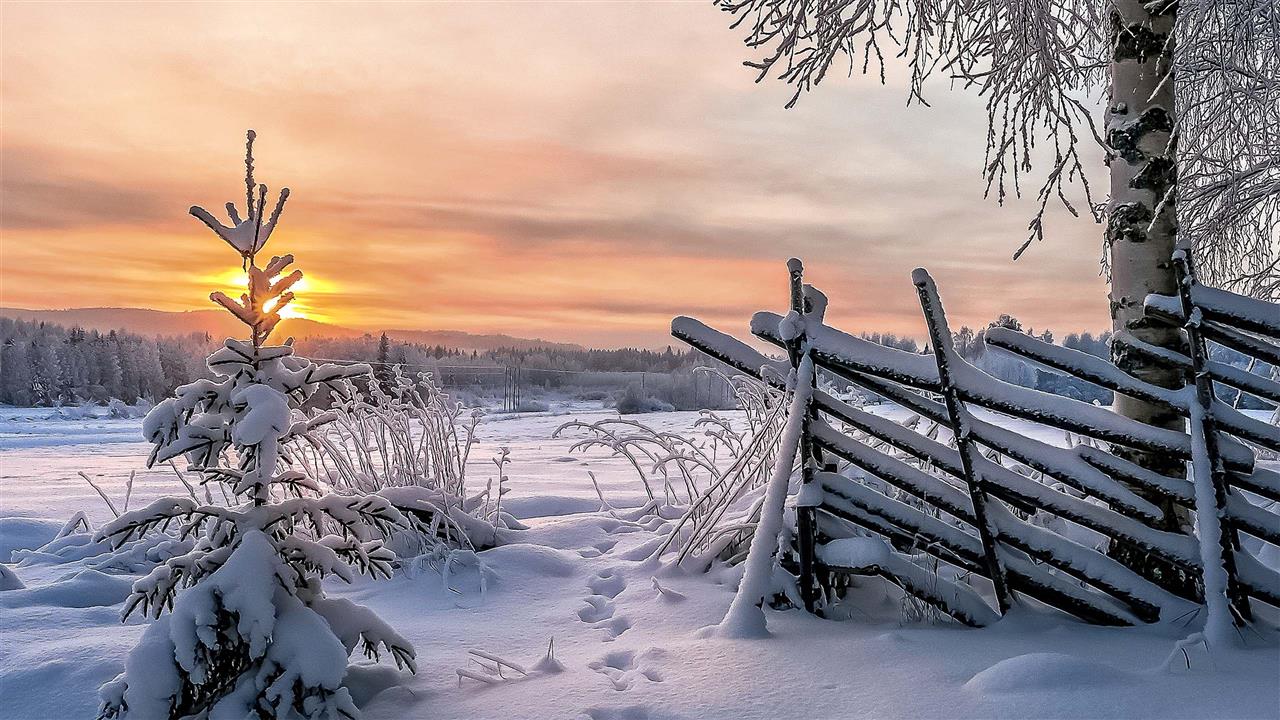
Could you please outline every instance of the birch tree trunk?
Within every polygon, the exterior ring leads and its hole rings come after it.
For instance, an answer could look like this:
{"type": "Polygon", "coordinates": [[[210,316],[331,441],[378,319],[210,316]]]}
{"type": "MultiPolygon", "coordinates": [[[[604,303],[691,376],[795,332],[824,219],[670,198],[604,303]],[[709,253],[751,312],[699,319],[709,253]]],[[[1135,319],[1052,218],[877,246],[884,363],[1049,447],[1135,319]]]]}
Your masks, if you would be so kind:
{"type": "MultiPolygon", "coordinates": [[[[1172,75],[1174,2],[1152,3],[1141,0],[1115,0],[1110,16],[1113,47],[1110,100],[1106,116],[1106,136],[1111,184],[1105,235],[1111,270],[1110,309],[1114,333],[1127,332],[1145,342],[1186,352],[1178,329],[1150,322],[1143,317],[1143,300],[1150,293],[1177,294],[1172,258],[1177,234],[1176,193],[1174,79],[1172,75]]],[[[1183,381],[1180,371],[1159,365],[1115,343],[1112,356],[1117,367],[1138,378],[1163,387],[1182,387],[1183,381]]],[[[1114,557],[1161,584],[1176,585],[1192,581],[1177,570],[1142,553],[1125,548],[1113,548],[1114,557]]],[[[1131,397],[1116,394],[1116,410],[1123,415],[1156,426],[1184,430],[1183,420],[1177,414],[1131,397]]],[[[1166,475],[1181,476],[1184,470],[1178,461],[1147,453],[1131,453],[1129,459],[1166,475]]],[[[1164,524],[1170,530],[1187,530],[1188,519],[1167,503],[1164,524]]]]}

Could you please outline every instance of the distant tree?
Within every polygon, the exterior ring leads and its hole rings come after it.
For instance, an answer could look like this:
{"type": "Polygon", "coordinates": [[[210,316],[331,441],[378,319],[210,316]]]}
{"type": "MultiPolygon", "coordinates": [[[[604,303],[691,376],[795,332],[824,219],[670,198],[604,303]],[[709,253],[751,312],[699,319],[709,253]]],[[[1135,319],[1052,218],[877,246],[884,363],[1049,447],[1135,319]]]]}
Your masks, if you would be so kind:
{"type": "Polygon", "coordinates": [[[962,326],[959,330],[953,333],[953,345],[962,358],[971,359],[976,355],[978,338],[975,332],[967,326],[962,326]]]}
{"type": "Polygon", "coordinates": [[[0,390],[3,394],[2,402],[24,406],[32,405],[33,401],[31,366],[29,360],[26,345],[9,340],[0,347],[0,390]]]}
{"type": "Polygon", "coordinates": [[[1023,332],[1023,328],[1021,323],[1017,318],[1007,314],[1001,314],[996,320],[989,325],[989,327],[996,327],[1007,328],[1019,332],[1023,332]]]}
{"type": "Polygon", "coordinates": [[[106,397],[122,398],[123,393],[123,379],[122,370],[118,354],[118,344],[113,337],[100,337],[98,343],[97,380],[106,397]]]}
{"type": "Polygon", "coordinates": [[[137,344],[138,371],[138,396],[153,402],[159,401],[167,392],[164,372],[160,357],[159,345],[152,337],[140,338],[137,344]]]}
{"type": "Polygon", "coordinates": [[[33,342],[30,348],[29,359],[31,370],[30,391],[35,404],[50,406],[59,404],[61,386],[57,352],[51,338],[43,338],[38,342],[33,342]]]}
{"type": "Polygon", "coordinates": [[[384,392],[389,392],[391,388],[392,378],[392,371],[389,339],[386,333],[382,332],[379,339],[374,375],[384,392]]]}

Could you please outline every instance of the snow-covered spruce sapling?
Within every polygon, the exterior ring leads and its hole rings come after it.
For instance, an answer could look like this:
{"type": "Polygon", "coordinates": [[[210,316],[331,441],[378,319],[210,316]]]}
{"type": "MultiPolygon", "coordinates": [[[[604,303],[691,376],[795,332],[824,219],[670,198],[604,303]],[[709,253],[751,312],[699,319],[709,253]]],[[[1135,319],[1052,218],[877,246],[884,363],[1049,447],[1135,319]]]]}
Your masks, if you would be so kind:
{"type": "Polygon", "coordinates": [[[210,296],[250,328],[248,341],[230,339],[207,360],[215,377],[185,385],[146,415],[143,433],[154,445],[148,465],[184,455],[203,481],[227,483],[237,500],[229,506],[206,504],[191,496],[163,498],[103,525],[97,536],[120,544],[155,529],[176,528],[181,539],[193,541],[190,550],[167,560],[135,583],[123,611],[125,618],[138,609],[156,619],[126,659],[124,673],[101,688],[103,718],[181,718],[186,716],[280,718],[354,718],[360,715],[343,683],[350,653],[359,645],[370,658],[388,652],[399,667],[416,670],[412,646],[369,610],[346,600],[326,597],[321,582],[331,575],[350,582],[358,574],[390,576],[393,554],[381,544],[386,534],[409,523],[384,497],[327,494],[282,451],[293,437],[332,418],[324,413],[306,419],[298,408],[324,387],[340,393],[344,379],[369,374],[368,366],[317,365],[294,354],[290,345],[266,345],[302,273],[280,276],[292,262],[291,256],[273,257],[261,268],[255,260],[275,228],[288,193],[285,189],[269,219],[263,219],[267,187],[253,183],[253,131],[249,132],[246,159],[247,212],[243,220],[228,202],[231,226],[224,226],[198,206],[190,210],[240,254],[248,275],[246,292],[236,301],[219,292],[210,296]]]}

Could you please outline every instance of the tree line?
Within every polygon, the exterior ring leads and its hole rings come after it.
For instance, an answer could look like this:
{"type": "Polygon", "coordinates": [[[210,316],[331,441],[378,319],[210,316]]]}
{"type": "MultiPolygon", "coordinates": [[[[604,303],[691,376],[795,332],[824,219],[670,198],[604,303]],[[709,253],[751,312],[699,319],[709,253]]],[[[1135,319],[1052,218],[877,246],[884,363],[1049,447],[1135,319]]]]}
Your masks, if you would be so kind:
{"type": "MultiPolygon", "coordinates": [[[[120,331],[102,332],[47,323],[0,318],[0,404],[23,406],[54,406],[89,402],[103,404],[113,397],[128,403],[167,397],[179,386],[210,375],[204,360],[218,340],[207,333],[154,337],[120,331]]],[[[407,372],[434,371],[439,379],[471,384],[481,380],[467,376],[465,368],[494,369],[513,366],[550,372],[688,374],[695,366],[711,364],[709,358],[695,350],[622,348],[613,350],[560,348],[531,349],[503,348],[481,351],[405,342],[369,334],[352,338],[309,338],[298,341],[298,350],[308,357],[374,363],[378,369],[401,364],[407,372]]],[[[953,333],[953,341],[960,355],[987,372],[1008,382],[1086,401],[1112,402],[1111,393],[1081,380],[1037,368],[1019,357],[986,348],[982,333],[966,326],[953,333]]],[[[1065,335],[1060,345],[1108,359],[1110,332],[1065,335]]],[[[929,352],[916,339],[891,333],[863,332],[864,339],[910,352],[929,352]]],[[[1004,314],[988,326],[1008,327],[1053,343],[1053,332],[1025,329],[1017,318],[1004,314]]],[[[1245,358],[1216,345],[1210,350],[1215,359],[1239,365],[1245,358]]],[[[488,384],[500,384],[501,374],[483,379],[488,384]]],[[[560,385],[559,375],[541,379],[560,385]]],[[[1235,392],[1224,388],[1230,400],[1235,392]]],[[[1254,369],[1265,375],[1270,368],[1254,369]]]]}
{"type": "MultiPolygon", "coordinates": [[[[176,387],[210,375],[204,360],[220,340],[207,333],[156,337],[115,330],[106,333],[50,323],[0,318],[0,404],[22,406],[55,406],[89,402],[103,404],[114,397],[131,404],[139,400],[154,401],[172,394],[176,387]]],[[[409,373],[446,367],[497,368],[518,365],[532,370],[669,373],[707,363],[698,353],[667,348],[663,351],[629,348],[612,350],[552,348],[537,350],[508,348],[480,351],[397,341],[368,334],[353,338],[305,338],[295,343],[301,353],[309,357],[403,366],[409,373]]]]}
{"type": "Polygon", "coordinates": [[[214,341],[207,333],[195,333],[185,336],[156,338],[118,331],[102,332],[75,327],[69,328],[49,323],[0,318],[0,403],[21,406],[50,406],[88,402],[104,403],[113,397],[132,404],[140,399],[154,400],[168,395],[179,385],[207,375],[204,360],[214,341]]]}

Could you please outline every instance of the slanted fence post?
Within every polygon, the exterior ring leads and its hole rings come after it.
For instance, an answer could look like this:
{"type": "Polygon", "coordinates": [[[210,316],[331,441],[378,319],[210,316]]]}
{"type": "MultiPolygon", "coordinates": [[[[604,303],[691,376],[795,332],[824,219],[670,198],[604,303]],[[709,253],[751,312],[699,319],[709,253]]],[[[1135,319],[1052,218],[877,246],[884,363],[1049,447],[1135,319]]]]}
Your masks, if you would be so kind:
{"type": "MultiPolygon", "coordinates": [[[[801,597],[807,612],[816,612],[817,600],[817,586],[815,568],[816,521],[814,507],[798,504],[796,509],[800,572],[799,583],[801,597]]],[[[803,417],[799,450],[802,466],[802,487],[806,487],[814,481],[815,468],[818,462],[811,434],[812,400],[803,417]]],[[[804,294],[803,275],[803,263],[797,258],[790,258],[788,262],[790,289],[790,310],[802,318],[808,313],[804,294]]],[[[807,332],[803,330],[786,345],[790,363],[797,377],[807,338],[807,332]]],[[[812,381],[816,387],[817,371],[815,367],[812,381]]]]}
{"type": "Polygon", "coordinates": [[[961,467],[973,508],[973,512],[983,551],[984,563],[994,587],[998,604],[1002,615],[1010,610],[1012,599],[1004,569],[999,557],[994,534],[986,512],[987,495],[981,475],[975,467],[980,454],[972,439],[968,411],[963,404],[951,373],[951,361],[956,357],[951,335],[936,287],[932,279],[923,268],[913,271],[913,277],[927,325],[946,409],[957,445],[961,467]]]}
{"type": "MultiPolygon", "coordinates": [[[[1222,563],[1227,574],[1228,597],[1239,621],[1247,621],[1253,619],[1248,597],[1238,581],[1235,554],[1240,547],[1237,529],[1227,519],[1228,474],[1221,455],[1213,408],[1215,397],[1213,381],[1208,372],[1208,355],[1206,342],[1200,328],[1201,314],[1194,304],[1191,290],[1196,282],[1188,248],[1179,248],[1173,257],[1185,330],[1190,348],[1190,357],[1196,394],[1195,401],[1200,407],[1199,420],[1210,467],[1215,503],[1215,508],[1194,507],[1196,512],[1215,512],[1222,526],[1220,537],[1222,563]]],[[[1191,422],[1197,421],[1193,414],[1191,422]]]]}

